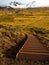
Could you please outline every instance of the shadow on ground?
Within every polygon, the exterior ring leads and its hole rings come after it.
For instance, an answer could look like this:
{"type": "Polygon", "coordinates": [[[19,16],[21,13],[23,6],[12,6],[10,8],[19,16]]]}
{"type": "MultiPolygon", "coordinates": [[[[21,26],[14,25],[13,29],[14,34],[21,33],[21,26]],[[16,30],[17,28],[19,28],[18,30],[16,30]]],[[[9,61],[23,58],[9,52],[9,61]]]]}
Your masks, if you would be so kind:
{"type": "Polygon", "coordinates": [[[27,39],[27,35],[25,33],[25,38],[20,41],[16,46],[12,46],[9,50],[8,48],[4,53],[4,56],[8,58],[14,58],[12,59],[16,58],[16,55],[19,51],[27,39]]]}

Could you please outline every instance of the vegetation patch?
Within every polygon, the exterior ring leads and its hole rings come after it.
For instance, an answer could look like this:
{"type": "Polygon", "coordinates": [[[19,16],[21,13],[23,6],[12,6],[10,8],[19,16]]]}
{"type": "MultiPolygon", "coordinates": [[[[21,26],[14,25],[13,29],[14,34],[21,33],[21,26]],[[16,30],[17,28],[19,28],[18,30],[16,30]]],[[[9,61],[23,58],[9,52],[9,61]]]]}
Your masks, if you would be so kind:
{"type": "Polygon", "coordinates": [[[17,52],[18,52],[18,51],[21,47],[20,48],[18,47],[23,45],[23,42],[20,41],[23,41],[25,42],[24,38],[25,39],[26,39],[24,34],[17,31],[16,30],[14,31],[10,29],[8,29],[7,25],[6,28],[7,28],[6,30],[4,26],[0,26],[0,57],[3,57],[6,53],[6,55],[10,53],[11,53],[12,56],[12,53],[17,52]],[[21,43],[22,43],[22,44],[21,45],[21,43]],[[8,51],[7,52],[7,50],[8,50],[8,51]]]}
{"type": "Polygon", "coordinates": [[[44,44],[44,47],[45,45],[48,49],[49,51],[49,30],[47,30],[42,28],[32,27],[34,28],[30,28],[30,30],[31,34],[35,35],[39,40],[40,42],[44,44]]]}

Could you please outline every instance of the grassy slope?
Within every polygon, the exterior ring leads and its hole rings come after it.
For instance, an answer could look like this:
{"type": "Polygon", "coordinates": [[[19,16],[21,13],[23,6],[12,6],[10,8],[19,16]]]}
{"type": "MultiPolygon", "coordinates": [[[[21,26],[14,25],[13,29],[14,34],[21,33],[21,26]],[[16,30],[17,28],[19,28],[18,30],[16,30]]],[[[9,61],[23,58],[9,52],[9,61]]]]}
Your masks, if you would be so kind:
{"type": "Polygon", "coordinates": [[[13,25],[11,26],[23,25],[27,26],[30,25],[28,26],[40,27],[41,29],[41,27],[49,30],[49,24],[48,26],[49,22],[49,8],[40,8],[38,9],[28,9],[17,11],[18,10],[12,11],[14,10],[9,11],[11,10],[7,10],[1,11],[0,9],[0,24],[5,25],[13,25]],[[21,21],[21,22],[20,23],[20,21],[21,21]]]}
{"type": "MultiPolygon", "coordinates": [[[[1,39],[0,42],[2,40],[1,37],[2,35],[3,37],[3,41],[4,39],[4,37],[1,32],[7,31],[5,32],[8,33],[9,32],[9,34],[12,29],[12,31],[16,31],[12,34],[14,34],[14,38],[15,36],[16,35],[15,32],[19,32],[18,34],[18,36],[21,31],[21,33],[25,31],[26,32],[28,32],[35,35],[39,38],[42,39],[42,41],[43,42],[43,39],[41,38],[44,38],[45,42],[46,41],[49,40],[49,8],[35,8],[37,9],[33,8],[35,9],[28,9],[22,10],[24,9],[18,10],[20,9],[14,10],[10,10],[4,9],[6,10],[0,10],[0,27],[2,26],[2,28],[0,28],[0,38],[1,39]],[[7,28],[8,30],[6,30],[7,28]],[[4,30],[4,28],[5,28],[5,29],[4,30]],[[46,40],[45,39],[46,37],[46,40]],[[9,30],[9,29],[10,29],[10,30],[9,30]]],[[[20,64],[22,63],[22,65],[24,62],[25,65],[26,61],[25,60],[23,63],[21,61],[20,64]]],[[[7,36],[5,39],[5,44],[6,42],[6,40],[7,36]]],[[[5,62],[4,59],[3,57],[3,62],[5,62]]],[[[27,63],[30,62],[29,60],[27,63]]],[[[3,65],[2,62],[0,63],[3,65]]],[[[11,41],[8,42],[11,43],[11,41]]],[[[13,64],[15,61],[13,62],[12,60],[13,64]]],[[[6,61],[5,65],[7,63],[6,61]]],[[[9,63],[10,65],[10,60],[9,63]]],[[[42,65],[40,62],[39,63],[42,65]]],[[[38,65],[38,63],[36,64],[38,65]]],[[[19,39],[19,38],[18,37],[18,39],[19,39]]],[[[14,39],[14,40],[15,40],[16,39],[14,39]]],[[[8,41],[8,40],[7,39],[7,41],[8,41]]],[[[48,41],[48,43],[49,43],[49,42],[48,41]]],[[[0,56],[1,56],[1,55],[0,54],[0,56]]],[[[8,59],[7,58],[7,60],[8,60],[8,59]]],[[[46,62],[47,64],[47,61],[46,62]]],[[[19,63],[18,62],[18,64],[19,64],[19,63]]]]}
{"type": "MultiPolygon", "coordinates": [[[[32,9],[19,9],[13,10],[3,9],[5,10],[0,10],[0,25],[7,26],[10,28],[17,30],[21,32],[25,32],[23,31],[27,32],[31,32],[30,33],[38,36],[39,37],[43,37],[47,39],[45,40],[49,40],[49,8],[34,8],[32,9]],[[36,30],[31,29],[33,28],[36,30]],[[40,30],[41,28],[41,32],[40,30]],[[37,31],[38,31],[38,32],[37,33],[37,31]],[[44,32],[44,33],[43,34],[43,32],[44,32]]],[[[49,43],[48,44],[49,46],[49,43]]]]}
{"type": "Polygon", "coordinates": [[[0,25],[4,25],[7,26],[18,29],[19,30],[24,31],[24,30],[28,31],[28,28],[32,28],[35,27],[39,28],[43,28],[47,30],[49,30],[49,8],[35,8],[33,9],[23,9],[25,10],[22,9],[18,10],[20,9],[14,10],[6,10],[8,9],[4,10],[0,10],[0,25]]]}

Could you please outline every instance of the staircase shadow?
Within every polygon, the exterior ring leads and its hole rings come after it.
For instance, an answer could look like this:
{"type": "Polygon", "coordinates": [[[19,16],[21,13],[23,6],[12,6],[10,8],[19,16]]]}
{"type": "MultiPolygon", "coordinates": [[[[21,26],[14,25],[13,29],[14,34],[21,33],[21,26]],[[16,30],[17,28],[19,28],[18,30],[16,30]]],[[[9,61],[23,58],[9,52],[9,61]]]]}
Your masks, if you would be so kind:
{"type": "Polygon", "coordinates": [[[16,55],[19,51],[27,39],[27,34],[25,34],[25,38],[23,39],[21,39],[23,40],[19,42],[16,46],[12,46],[9,50],[8,48],[4,53],[4,56],[11,59],[13,58],[14,60],[16,57],[16,55]]]}

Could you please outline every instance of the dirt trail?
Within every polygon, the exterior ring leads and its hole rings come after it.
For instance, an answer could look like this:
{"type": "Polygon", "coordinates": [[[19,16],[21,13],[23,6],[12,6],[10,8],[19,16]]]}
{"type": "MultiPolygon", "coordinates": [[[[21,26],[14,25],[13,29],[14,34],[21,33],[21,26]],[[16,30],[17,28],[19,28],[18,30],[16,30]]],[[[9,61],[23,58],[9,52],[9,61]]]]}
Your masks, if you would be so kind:
{"type": "Polygon", "coordinates": [[[23,46],[20,50],[18,54],[18,58],[25,59],[25,58],[29,59],[38,60],[42,60],[43,58],[43,61],[46,57],[46,60],[49,59],[49,52],[42,44],[36,37],[32,35],[27,33],[28,38],[27,39],[23,46]]]}

